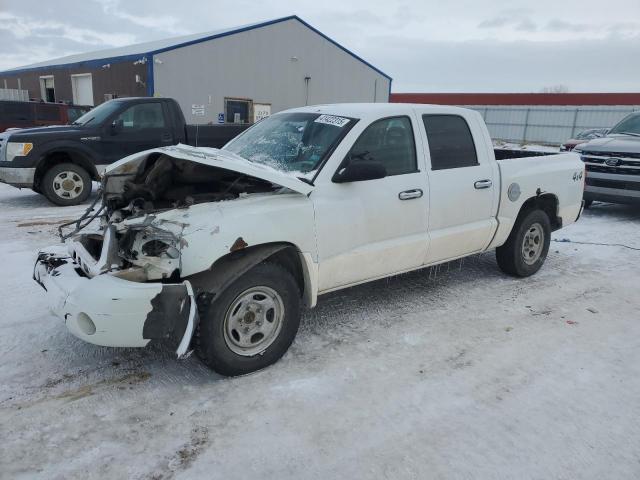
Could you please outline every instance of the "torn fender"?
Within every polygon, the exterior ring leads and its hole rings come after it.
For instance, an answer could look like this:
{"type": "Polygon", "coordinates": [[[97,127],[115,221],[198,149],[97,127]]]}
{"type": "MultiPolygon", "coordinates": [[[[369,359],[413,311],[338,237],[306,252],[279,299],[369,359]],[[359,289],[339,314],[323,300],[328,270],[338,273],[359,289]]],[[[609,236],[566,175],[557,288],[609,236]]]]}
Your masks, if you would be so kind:
{"type": "Polygon", "coordinates": [[[153,342],[171,345],[179,356],[186,354],[198,320],[195,296],[189,281],[178,284],[165,284],[157,282],[138,282],[121,279],[107,273],[91,278],[86,277],[74,260],[57,249],[40,253],[34,268],[34,279],[45,289],[51,311],[64,321],[69,331],[82,340],[98,345],[117,347],[141,347],[153,342]]]}
{"type": "Polygon", "coordinates": [[[164,284],[162,289],[151,301],[152,308],[146,317],[143,328],[143,339],[165,343],[176,349],[176,353],[180,358],[186,354],[198,320],[197,307],[191,283],[186,281],[181,284],[164,284]]]}

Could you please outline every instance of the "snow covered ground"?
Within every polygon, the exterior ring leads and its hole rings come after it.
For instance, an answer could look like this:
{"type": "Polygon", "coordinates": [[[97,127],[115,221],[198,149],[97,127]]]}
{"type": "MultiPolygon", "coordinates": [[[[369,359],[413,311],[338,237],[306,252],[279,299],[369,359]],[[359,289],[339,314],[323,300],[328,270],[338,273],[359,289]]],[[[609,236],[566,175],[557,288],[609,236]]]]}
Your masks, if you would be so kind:
{"type": "Polygon", "coordinates": [[[297,340],[284,359],[266,370],[242,378],[224,379],[210,372],[193,357],[180,361],[161,349],[119,349],[95,347],[74,338],[59,321],[47,314],[41,288],[31,280],[31,270],[37,248],[54,242],[56,223],[76,217],[83,209],[51,207],[42,196],[0,185],[1,312],[0,323],[0,474],[1,478],[266,479],[393,478],[638,479],[640,470],[640,209],[598,203],[575,225],[555,233],[553,238],[633,247],[553,242],[546,265],[533,278],[518,280],[500,274],[490,253],[436,270],[411,273],[321,297],[318,308],[306,314],[297,340]]]}

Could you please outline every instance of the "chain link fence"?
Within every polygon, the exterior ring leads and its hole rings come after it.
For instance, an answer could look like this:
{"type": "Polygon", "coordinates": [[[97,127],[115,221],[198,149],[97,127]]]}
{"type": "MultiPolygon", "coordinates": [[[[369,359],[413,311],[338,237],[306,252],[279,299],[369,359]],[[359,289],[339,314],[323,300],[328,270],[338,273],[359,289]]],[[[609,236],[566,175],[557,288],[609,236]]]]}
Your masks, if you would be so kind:
{"type": "Polygon", "coordinates": [[[471,108],[481,113],[488,127],[492,138],[509,142],[558,145],[573,137],[582,130],[594,128],[610,128],[631,112],[640,110],[640,106],[511,106],[495,106],[467,105],[466,108],[471,108]]]}

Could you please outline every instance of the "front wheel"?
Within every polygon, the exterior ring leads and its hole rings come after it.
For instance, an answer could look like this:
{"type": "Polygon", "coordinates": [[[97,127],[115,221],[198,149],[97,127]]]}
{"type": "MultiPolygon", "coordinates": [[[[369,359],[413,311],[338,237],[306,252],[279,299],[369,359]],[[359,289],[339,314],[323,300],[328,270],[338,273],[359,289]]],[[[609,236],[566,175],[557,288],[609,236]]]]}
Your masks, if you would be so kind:
{"type": "Polygon", "coordinates": [[[300,292],[296,281],[289,271],[277,264],[271,263],[261,263],[235,281],[215,298],[200,321],[196,335],[196,352],[204,363],[218,373],[228,376],[247,374],[266,367],[274,363],[282,357],[293,341],[298,329],[301,315],[300,292]]]}
{"type": "Polygon", "coordinates": [[[46,172],[39,186],[39,188],[47,199],[56,205],[65,206],[76,205],[82,203],[89,197],[92,187],[91,177],[87,171],[78,165],[70,163],[63,163],[54,166],[46,172]]]}
{"type": "Polygon", "coordinates": [[[533,210],[519,218],[505,244],[496,249],[496,257],[500,269],[506,273],[514,276],[525,277],[532,275],[540,269],[546,259],[550,245],[551,227],[548,215],[542,210],[533,210]]]}

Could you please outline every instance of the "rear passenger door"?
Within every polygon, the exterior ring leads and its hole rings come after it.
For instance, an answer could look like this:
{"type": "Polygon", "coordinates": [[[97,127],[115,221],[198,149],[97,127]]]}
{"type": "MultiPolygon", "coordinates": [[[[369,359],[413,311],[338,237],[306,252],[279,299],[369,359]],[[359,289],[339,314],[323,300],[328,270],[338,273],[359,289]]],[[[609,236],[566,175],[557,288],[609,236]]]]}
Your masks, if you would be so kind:
{"type": "Polygon", "coordinates": [[[425,263],[430,264],[447,260],[483,250],[488,244],[497,224],[494,216],[498,201],[499,183],[497,168],[494,160],[488,156],[489,149],[483,136],[473,137],[470,122],[474,129],[480,128],[474,115],[470,113],[466,116],[455,114],[422,114],[423,131],[426,141],[426,156],[430,161],[429,174],[430,194],[429,226],[430,244],[425,263]]]}

